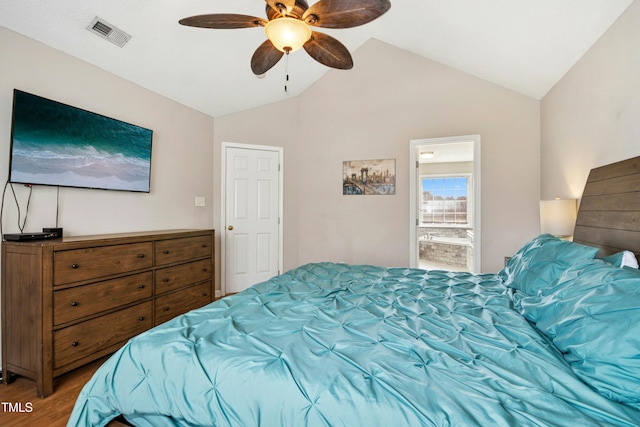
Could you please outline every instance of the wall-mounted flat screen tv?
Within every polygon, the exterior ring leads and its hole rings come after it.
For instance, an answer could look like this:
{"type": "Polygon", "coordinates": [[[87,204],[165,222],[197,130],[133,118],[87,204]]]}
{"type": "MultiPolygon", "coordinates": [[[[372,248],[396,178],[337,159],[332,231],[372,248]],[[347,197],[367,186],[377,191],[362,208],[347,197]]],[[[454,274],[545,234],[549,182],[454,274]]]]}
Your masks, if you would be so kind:
{"type": "Polygon", "coordinates": [[[15,89],[13,101],[9,181],[14,183],[141,192],[150,192],[152,130],[101,115],[15,89]]]}

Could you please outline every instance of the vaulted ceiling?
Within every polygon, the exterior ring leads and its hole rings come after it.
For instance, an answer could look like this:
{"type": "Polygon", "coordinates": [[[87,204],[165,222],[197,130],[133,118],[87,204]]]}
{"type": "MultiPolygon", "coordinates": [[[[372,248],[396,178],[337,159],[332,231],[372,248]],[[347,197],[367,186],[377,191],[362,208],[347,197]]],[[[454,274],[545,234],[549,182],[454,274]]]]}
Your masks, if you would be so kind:
{"type": "MultiPolygon", "coordinates": [[[[261,0],[3,0],[0,4],[0,25],[83,60],[165,96],[215,117],[278,101],[300,93],[330,70],[313,60],[302,50],[291,54],[287,61],[282,60],[262,78],[257,78],[250,70],[250,59],[254,51],[266,39],[262,28],[220,30],[186,27],[178,24],[178,20],[188,16],[211,13],[235,13],[265,17],[265,2],[261,0]],[[132,37],[123,47],[119,47],[88,31],[87,27],[96,16],[132,37]],[[289,72],[288,94],[284,92],[285,66],[289,72]]],[[[322,31],[338,39],[352,52],[369,39],[374,38],[540,100],[598,39],[634,0],[391,0],[392,6],[389,12],[369,24],[349,29],[322,31]]]]}

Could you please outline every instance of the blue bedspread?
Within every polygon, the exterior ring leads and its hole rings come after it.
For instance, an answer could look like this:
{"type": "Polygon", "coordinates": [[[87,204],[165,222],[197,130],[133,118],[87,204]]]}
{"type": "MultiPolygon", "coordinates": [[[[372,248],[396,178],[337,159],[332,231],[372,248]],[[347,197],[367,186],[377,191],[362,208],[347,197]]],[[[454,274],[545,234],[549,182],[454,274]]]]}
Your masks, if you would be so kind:
{"type": "Polygon", "coordinates": [[[81,392],[69,422],[69,426],[102,426],[121,413],[135,426],[351,426],[551,426],[640,425],[640,412],[602,397],[576,377],[560,353],[513,308],[510,295],[499,276],[322,263],[306,265],[244,291],[178,317],[133,339],[104,363],[81,392]]]}

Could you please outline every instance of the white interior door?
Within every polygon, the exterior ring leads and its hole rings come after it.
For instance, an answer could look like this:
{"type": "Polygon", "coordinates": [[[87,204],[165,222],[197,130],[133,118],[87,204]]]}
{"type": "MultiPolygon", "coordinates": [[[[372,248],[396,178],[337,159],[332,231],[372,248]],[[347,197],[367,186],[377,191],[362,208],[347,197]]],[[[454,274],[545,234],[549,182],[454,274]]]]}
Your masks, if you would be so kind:
{"type": "Polygon", "coordinates": [[[223,213],[224,241],[224,290],[225,294],[239,292],[252,285],[268,279],[278,274],[281,267],[281,225],[281,148],[267,148],[260,146],[232,145],[223,145],[225,163],[224,196],[225,204],[223,213]]]}

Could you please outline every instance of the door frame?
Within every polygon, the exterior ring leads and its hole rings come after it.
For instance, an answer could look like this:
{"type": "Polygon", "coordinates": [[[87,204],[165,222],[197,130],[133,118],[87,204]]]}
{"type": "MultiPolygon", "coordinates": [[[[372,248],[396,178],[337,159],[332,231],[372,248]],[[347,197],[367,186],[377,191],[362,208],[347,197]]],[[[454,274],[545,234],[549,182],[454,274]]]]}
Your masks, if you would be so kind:
{"type": "Polygon", "coordinates": [[[283,201],[283,195],[284,183],[283,179],[284,165],[283,147],[260,145],[226,142],[222,142],[221,147],[221,192],[220,213],[221,217],[220,248],[221,255],[220,270],[220,275],[221,281],[220,288],[221,296],[226,296],[226,218],[226,185],[227,157],[226,152],[227,148],[277,152],[279,168],[278,171],[278,241],[278,274],[282,273],[284,264],[283,259],[283,231],[284,219],[283,210],[284,206],[283,201]]]}
{"type": "Polygon", "coordinates": [[[418,158],[417,147],[423,145],[451,144],[452,143],[473,141],[474,158],[473,173],[473,190],[474,194],[473,209],[474,247],[474,273],[481,273],[481,249],[482,245],[481,232],[481,160],[480,151],[481,138],[479,134],[475,135],[469,135],[448,137],[415,139],[410,140],[410,220],[410,234],[409,238],[410,250],[410,267],[414,268],[418,267],[418,246],[417,231],[419,220],[419,210],[417,197],[418,165],[418,158]]]}

